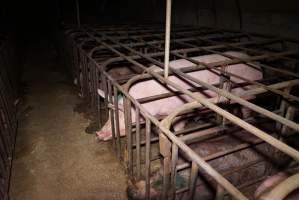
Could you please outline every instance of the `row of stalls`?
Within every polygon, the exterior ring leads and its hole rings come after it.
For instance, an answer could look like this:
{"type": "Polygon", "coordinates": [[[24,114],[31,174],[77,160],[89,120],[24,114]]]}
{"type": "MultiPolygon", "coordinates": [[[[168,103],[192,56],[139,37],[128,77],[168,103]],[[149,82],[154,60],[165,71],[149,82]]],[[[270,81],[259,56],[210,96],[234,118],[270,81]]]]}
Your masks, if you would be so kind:
{"type": "Polygon", "coordinates": [[[288,177],[262,198],[269,199],[282,199],[299,186],[297,179],[299,157],[297,135],[299,128],[297,111],[299,98],[296,93],[298,84],[299,41],[268,35],[204,27],[175,26],[171,33],[169,78],[163,76],[164,62],[164,26],[151,24],[147,25],[90,26],[68,27],[64,30],[64,51],[67,55],[66,61],[80,94],[87,102],[94,120],[100,139],[109,139],[109,133],[115,154],[124,165],[132,184],[127,191],[130,198],[159,199],[246,199],[260,198],[256,188],[268,178],[280,172],[288,172],[288,177]]]}
{"type": "Polygon", "coordinates": [[[16,51],[15,46],[12,38],[8,34],[4,33],[0,33],[0,199],[8,199],[9,180],[10,176],[13,153],[17,128],[16,108],[17,100],[17,90],[16,55],[16,51]]]}

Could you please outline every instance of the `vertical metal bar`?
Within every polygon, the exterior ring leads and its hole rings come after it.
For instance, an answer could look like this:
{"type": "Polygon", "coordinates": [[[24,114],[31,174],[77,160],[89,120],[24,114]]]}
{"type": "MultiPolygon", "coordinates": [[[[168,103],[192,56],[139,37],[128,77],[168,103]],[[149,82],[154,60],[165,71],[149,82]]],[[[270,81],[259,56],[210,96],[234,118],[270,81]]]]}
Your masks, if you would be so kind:
{"type": "Polygon", "coordinates": [[[95,110],[96,105],[95,96],[96,94],[97,96],[97,90],[95,86],[95,70],[96,66],[91,62],[90,67],[90,73],[91,81],[90,79],[91,89],[91,106],[92,110],[95,110]]]}
{"type": "Polygon", "coordinates": [[[171,194],[170,199],[175,199],[176,193],[176,178],[177,172],[176,168],[178,157],[178,147],[174,142],[172,145],[172,160],[171,177],[171,194]]]}
{"type": "Polygon", "coordinates": [[[108,107],[108,97],[107,84],[107,80],[104,74],[105,73],[101,73],[101,86],[103,87],[101,87],[104,92],[105,97],[104,98],[104,106],[103,106],[101,111],[104,111],[104,112],[102,112],[102,116],[105,116],[101,118],[104,120],[108,119],[107,118],[108,110],[107,111],[108,107]],[[105,109],[105,111],[104,110],[102,109],[105,109]]]}
{"type": "Polygon", "coordinates": [[[97,127],[99,130],[102,126],[102,119],[101,112],[102,104],[101,99],[97,91],[100,87],[98,86],[100,86],[99,81],[99,72],[98,68],[96,68],[95,73],[95,77],[96,83],[95,81],[96,93],[96,119],[97,127]]]}
{"type": "Polygon", "coordinates": [[[221,185],[217,184],[216,193],[215,200],[223,200],[224,198],[224,193],[225,193],[224,189],[221,185]]]}
{"type": "Polygon", "coordinates": [[[190,174],[189,189],[189,199],[194,199],[196,187],[197,178],[198,176],[198,169],[199,169],[196,163],[194,162],[192,162],[191,172],[190,174]]]}
{"type": "MultiPolygon", "coordinates": [[[[92,77],[91,67],[91,63],[88,59],[87,66],[87,70],[86,68],[87,72],[87,79],[88,83],[87,81],[88,93],[88,102],[92,103],[92,79],[91,75],[92,77]]],[[[89,105],[92,106],[92,104],[89,105]]]]}
{"type": "Polygon", "coordinates": [[[86,57],[84,56],[83,55],[82,61],[83,75],[82,73],[83,77],[83,95],[86,99],[88,96],[88,82],[87,67],[87,62],[88,62],[86,57]]]}
{"type": "Polygon", "coordinates": [[[171,12],[172,0],[167,0],[166,13],[166,23],[165,40],[165,50],[164,65],[165,69],[164,70],[164,77],[167,78],[168,78],[169,66],[169,62],[170,44],[170,39],[171,21],[171,12]]]}
{"type": "Polygon", "coordinates": [[[76,0],[76,13],[77,25],[79,29],[81,27],[80,14],[80,9],[79,0],[76,0]]]}
{"type": "Polygon", "coordinates": [[[150,164],[151,150],[151,142],[150,144],[151,136],[151,122],[147,117],[146,122],[146,160],[145,169],[146,187],[146,199],[150,199],[150,178],[151,168],[150,164]]]}
{"type": "MultiPolygon", "coordinates": [[[[294,120],[294,116],[295,114],[298,110],[298,108],[291,106],[289,106],[286,111],[285,118],[289,120],[294,120]]],[[[281,134],[284,136],[286,136],[286,133],[287,135],[289,130],[290,130],[287,126],[283,125],[281,130],[281,134]]]]}
{"type": "Polygon", "coordinates": [[[120,160],[121,157],[120,153],[121,149],[120,132],[119,121],[119,114],[118,97],[118,91],[116,87],[114,86],[113,85],[114,94],[115,110],[115,123],[116,127],[115,125],[116,130],[115,128],[116,134],[116,141],[117,155],[120,160]]]}
{"type": "Polygon", "coordinates": [[[162,194],[161,198],[166,200],[169,192],[169,185],[171,177],[171,151],[172,145],[168,138],[161,132],[160,131],[159,138],[159,147],[160,153],[163,157],[163,181],[162,194]]]}
{"type": "Polygon", "coordinates": [[[108,102],[109,102],[108,104],[112,106],[109,109],[109,113],[111,122],[112,134],[112,142],[114,150],[115,150],[116,146],[115,131],[115,126],[114,111],[115,107],[114,106],[114,99],[112,97],[112,92],[111,83],[108,79],[107,84],[108,82],[108,98],[109,96],[108,102]]]}
{"type": "Polygon", "coordinates": [[[124,109],[126,129],[127,145],[128,163],[128,172],[129,176],[132,176],[133,169],[133,165],[132,144],[132,125],[131,120],[132,122],[131,115],[131,102],[129,99],[125,98],[124,99],[124,109]]]}
{"type": "Polygon", "coordinates": [[[171,168],[170,170],[171,166],[171,157],[169,156],[165,157],[164,156],[163,163],[163,184],[162,199],[167,199],[167,198],[169,191],[170,174],[171,168]]]}
{"type": "Polygon", "coordinates": [[[136,125],[136,143],[135,141],[136,145],[136,165],[137,175],[137,179],[139,180],[141,176],[141,160],[140,156],[141,152],[140,145],[140,111],[138,107],[136,107],[136,116],[135,114],[136,120],[135,119],[136,125]]]}

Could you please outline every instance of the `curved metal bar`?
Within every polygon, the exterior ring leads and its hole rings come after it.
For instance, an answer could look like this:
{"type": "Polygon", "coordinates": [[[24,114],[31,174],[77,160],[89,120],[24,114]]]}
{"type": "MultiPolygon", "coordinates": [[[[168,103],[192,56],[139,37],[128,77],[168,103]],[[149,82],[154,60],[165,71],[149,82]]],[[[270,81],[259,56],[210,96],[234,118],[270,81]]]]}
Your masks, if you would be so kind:
{"type": "Polygon", "coordinates": [[[260,197],[259,200],[282,200],[286,198],[290,193],[299,188],[299,173],[298,173],[294,175],[293,175],[277,185],[268,193],[260,197]]]}

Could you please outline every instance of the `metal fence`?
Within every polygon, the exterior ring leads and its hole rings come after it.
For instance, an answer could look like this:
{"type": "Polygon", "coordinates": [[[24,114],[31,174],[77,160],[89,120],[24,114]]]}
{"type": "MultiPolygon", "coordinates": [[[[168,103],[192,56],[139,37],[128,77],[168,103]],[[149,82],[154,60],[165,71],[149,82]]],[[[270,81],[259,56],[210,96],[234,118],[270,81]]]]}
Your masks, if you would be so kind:
{"type": "Polygon", "coordinates": [[[124,161],[129,176],[134,183],[144,179],[145,185],[145,199],[155,198],[151,191],[154,186],[157,198],[164,199],[196,199],[200,198],[229,199],[249,199],[260,182],[280,169],[276,164],[289,157],[288,166],[285,162],[283,167],[296,169],[299,152],[285,141],[294,136],[299,129],[299,125],[295,119],[297,112],[299,98],[293,93],[298,84],[299,41],[287,38],[204,27],[197,28],[182,26],[173,27],[170,56],[172,61],[188,61],[190,66],[179,68],[170,66],[170,78],[163,78],[164,42],[164,28],[157,25],[131,26],[107,26],[99,27],[95,25],[67,29],[64,33],[69,65],[74,79],[79,88],[83,97],[87,99],[95,113],[99,130],[107,119],[111,120],[113,146],[119,159],[124,161]],[[176,108],[166,116],[157,116],[150,113],[144,104],[159,100],[184,95],[189,99],[186,103],[176,108]],[[135,85],[151,79],[169,92],[134,99],[130,91],[135,85]],[[239,74],[228,72],[226,66],[245,64],[248,68],[263,70],[263,80],[252,80],[239,74]],[[217,84],[210,84],[189,74],[204,70],[217,75],[221,81],[217,84]],[[196,60],[195,56],[216,55],[226,59],[208,63],[196,60]],[[249,109],[253,114],[244,117],[229,111],[230,106],[249,109]],[[172,128],[177,118],[188,119],[189,126],[177,131],[172,128]],[[242,52],[249,56],[243,58],[230,55],[229,51],[242,52]],[[120,75],[112,71],[116,68],[128,69],[125,74],[120,75]],[[208,98],[200,94],[205,91],[212,91],[216,96],[208,98]],[[240,95],[232,92],[234,88],[247,87],[240,95]],[[121,123],[125,124],[126,137],[121,137],[122,133],[121,123]],[[171,77],[181,80],[189,87],[183,87],[171,77]],[[123,112],[120,106],[118,96],[123,95],[123,112]],[[123,113],[125,122],[118,121],[123,113]],[[99,90],[103,91],[104,97],[99,96],[99,90]],[[153,180],[155,175],[159,174],[158,180],[153,180]]]}

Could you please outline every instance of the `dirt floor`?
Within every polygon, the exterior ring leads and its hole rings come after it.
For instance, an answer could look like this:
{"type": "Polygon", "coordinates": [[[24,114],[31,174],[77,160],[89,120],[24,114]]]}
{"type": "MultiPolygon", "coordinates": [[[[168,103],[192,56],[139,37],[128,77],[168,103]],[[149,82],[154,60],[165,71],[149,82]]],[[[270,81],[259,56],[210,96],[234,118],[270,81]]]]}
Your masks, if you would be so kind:
{"type": "Polygon", "coordinates": [[[94,135],[87,134],[83,131],[87,126],[89,121],[79,114],[74,111],[74,107],[82,101],[77,95],[70,81],[67,77],[62,65],[57,63],[53,53],[47,51],[46,44],[42,44],[31,48],[26,52],[23,78],[26,85],[25,90],[24,101],[20,107],[21,113],[11,180],[11,200],[93,200],[126,199],[126,192],[127,180],[123,169],[113,153],[109,143],[97,143],[94,135]]]}

